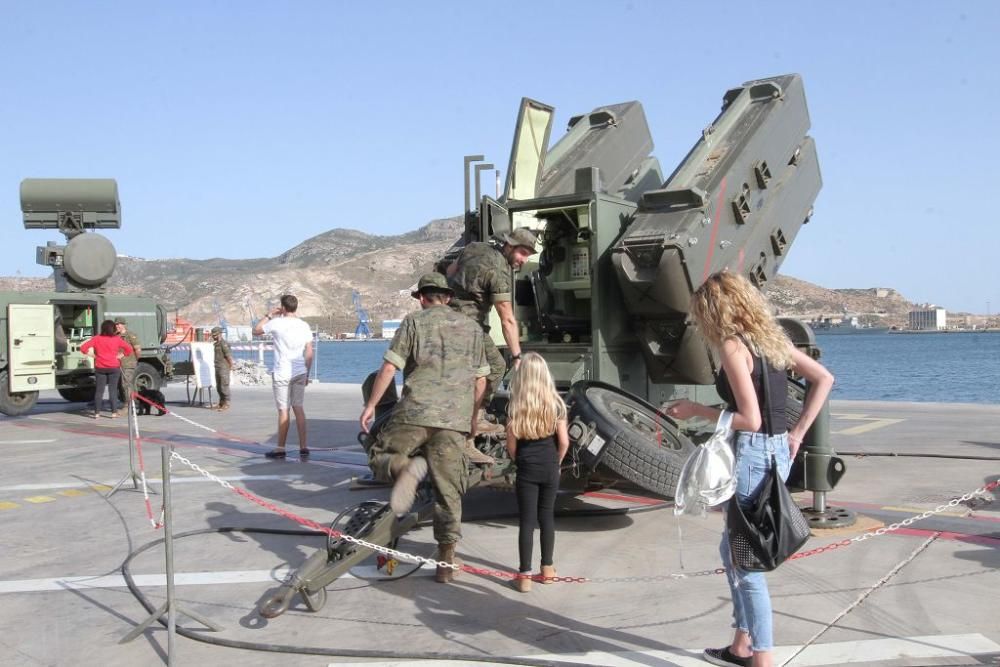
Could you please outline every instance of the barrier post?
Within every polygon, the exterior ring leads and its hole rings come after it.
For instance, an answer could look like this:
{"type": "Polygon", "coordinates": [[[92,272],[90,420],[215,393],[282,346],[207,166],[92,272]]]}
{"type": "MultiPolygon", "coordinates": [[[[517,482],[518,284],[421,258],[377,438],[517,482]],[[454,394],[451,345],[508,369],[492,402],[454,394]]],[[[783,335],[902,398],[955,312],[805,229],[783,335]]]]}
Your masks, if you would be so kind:
{"type": "Polygon", "coordinates": [[[132,481],[132,488],[127,490],[140,491],[140,478],[135,468],[135,449],[136,445],[135,440],[138,429],[137,418],[134,403],[134,399],[130,391],[126,399],[127,405],[128,424],[129,434],[128,440],[129,446],[129,472],[120,480],[115,484],[105,497],[109,498],[122,488],[126,482],[132,481]]]}
{"type": "Polygon", "coordinates": [[[166,602],[120,640],[121,645],[134,639],[155,622],[162,621],[162,615],[167,614],[168,643],[167,648],[167,666],[173,665],[174,645],[176,630],[176,615],[180,613],[205,626],[212,631],[221,631],[222,627],[196,613],[191,611],[175,601],[174,594],[174,566],[171,495],[170,488],[170,462],[173,452],[173,445],[161,447],[164,525],[165,565],[166,586],[167,598],[166,602]]]}

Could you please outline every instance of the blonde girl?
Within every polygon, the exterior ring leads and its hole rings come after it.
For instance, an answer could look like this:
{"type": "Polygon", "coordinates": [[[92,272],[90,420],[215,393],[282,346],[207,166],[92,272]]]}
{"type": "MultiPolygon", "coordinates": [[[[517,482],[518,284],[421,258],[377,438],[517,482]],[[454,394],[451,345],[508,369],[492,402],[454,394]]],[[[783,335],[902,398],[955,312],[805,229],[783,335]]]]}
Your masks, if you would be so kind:
{"type": "Polygon", "coordinates": [[[517,464],[516,491],[520,516],[519,537],[520,569],[515,584],[519,592],[528,592],[531,587],[531,567],[534,531],[537,523],[540,529],[541,575],[545,584],[556,574],[553,562],[554,540],[554,505],[559,483],[560,467],[569,447],[566,406],[557,392],[546,362],[538,353],[529,352],[523,355],[511,383],[511,395],[508,411],[506,444],[509,455],[517,464]]]}
{"type": "MultiPolygon", "coordinates": [[[[737,501],[744,507],[752,507],[775,460],[782,480],[788,477],[790,463],[828,396],[835,379],[821,364],[795,348],[772,314],[763,295],[747,278],[738,274],[722,272],[711,275],[692,297],[690,314],[701,335],[718,354],[722,367],[715,382],[718,393],[734,416],[732,426],[735,431],[737,501]],[[787,429],[786,405],[787,387],[786,373],[790,368],[811,384],[799,420],[787,429]]],[[[733,600],[735,633],[731,644],[723,648],[704,650],[704,658],[713,664],[769,667],[772,663],[773,631],[771,602],[764,573],[743,571],[732,564],[728,541],[724,532],[720,548],[733,600]]],[[[682,399],[664,407],[668,415],[680,420],[698,417],[713,421],[718,419],[721,410],[682,399]]]]}

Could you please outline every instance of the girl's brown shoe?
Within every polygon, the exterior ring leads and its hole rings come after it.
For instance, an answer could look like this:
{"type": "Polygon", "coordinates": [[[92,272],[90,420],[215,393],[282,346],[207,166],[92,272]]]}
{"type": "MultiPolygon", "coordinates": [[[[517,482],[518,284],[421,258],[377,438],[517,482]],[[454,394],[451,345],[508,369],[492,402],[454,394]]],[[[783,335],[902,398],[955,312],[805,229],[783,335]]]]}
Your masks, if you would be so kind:
{"type": "Polygon", "coordinates": [[[531,573],[519,573],[514,581],[514,586],[517,591],[521,593],[527,593],[531,591],[532,585],[531,573]]]}
{"type": "Polygon", "coordinates": [[[551,584],[555,582],[551,579],[557,575],[556,571],[553,565],[547,566],[543,565],[541,568],[542,584],[551,584]]]}

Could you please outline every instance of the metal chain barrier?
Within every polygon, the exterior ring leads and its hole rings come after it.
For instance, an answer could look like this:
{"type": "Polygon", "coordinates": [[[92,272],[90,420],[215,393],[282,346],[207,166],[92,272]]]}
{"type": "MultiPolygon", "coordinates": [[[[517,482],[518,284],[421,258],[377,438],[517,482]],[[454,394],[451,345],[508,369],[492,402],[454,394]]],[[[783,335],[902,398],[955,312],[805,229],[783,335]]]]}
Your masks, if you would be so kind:
{"type": "MultiPolygon", "coordinates": [[[[400,551],[366,541],[330,528],[314,521],[297,515],[232,484],[205,470],[195,463],[175,451],[169,461],[176,459],[197,473],[231,491],[266,509],[301,525],[334,538],[362,546],[387,557],[501,579],[515,579],[522,575],[516,572],[449,563],[400,551]]],[[[851,538],[796,553],[787,560],[796,560],[847,547],[874,537],[880,537],[946,511],[1000,486],[999,479],[935,508],[851,538]]],[[[719,567],[688,573],[684,572],[655,575],[616,577],[584,577],[531,575],[531,580],[559,583],[646,583],[682,580],[724,574],[725,568],[719,567]]],[[[148,516],[155,530],[162,527],[163,507],[159,521],[154,520],[146,482],[138,425],[136,420],[136,440],[140,471],[148,516]]],[[[196,427],[237,440],[244,440],[198,423],[166,408],[134,392],[133,396],[196,427]]]]}
{"type": "MultiPolygon", "coordinates": [[[[268,510],[318,532],[364,547],[388,557],[500,579],[515,579],[521,575],[517,572],[453,564],[404,552],[369,542],[333,529],[306,518],[297,515],[213,475],[182,455],[173,452],[172,457],[208,479],[268,510]]],[[[788,560],[795,560],[834,550],[890,533],[957,506],[976,496],[993,490],[1000,486],[1000,479],[935,508],[893,524],[857,536],[795,554],[788,560]]],[[[726,569],[719,567],[690,573],[672,573],[657,575],[618,577],[581,577],[563,576],[543,577],[537,574],[530,577],[535,581],[544,581],[560,583],[639,583],[673,581],[723,574],[726,569]]]]}
{"type": "Polygon", "coordinates": [[[974,497],[993,490],[1000,486],[1000,480],[996,480],[962,496],[951,500],[947,504],[940,505],[936,508],[889,525],[860,535],[852,539],[851,542],[862,542],[873,537],[878,537],[911,525],[916,522],[956,507],[961,504],[970,500],[974,497]]]}

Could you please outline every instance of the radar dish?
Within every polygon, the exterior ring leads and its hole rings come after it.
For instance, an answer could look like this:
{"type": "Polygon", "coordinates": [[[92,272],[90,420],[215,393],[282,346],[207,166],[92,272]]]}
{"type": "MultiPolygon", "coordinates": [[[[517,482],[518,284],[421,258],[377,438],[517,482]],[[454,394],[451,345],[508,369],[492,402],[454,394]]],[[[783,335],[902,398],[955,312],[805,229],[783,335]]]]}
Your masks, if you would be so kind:
{"type": "Polygon", "coordinates": [[[64,252],[63,263],[66,274],[73,281],[82,285],[92,287],[104,284],[112,275],[115,267],[117,258],[115,249],[112,243],[103,236],[93,233],[85,233],[72,238],[67,245],[64,252]]]}

